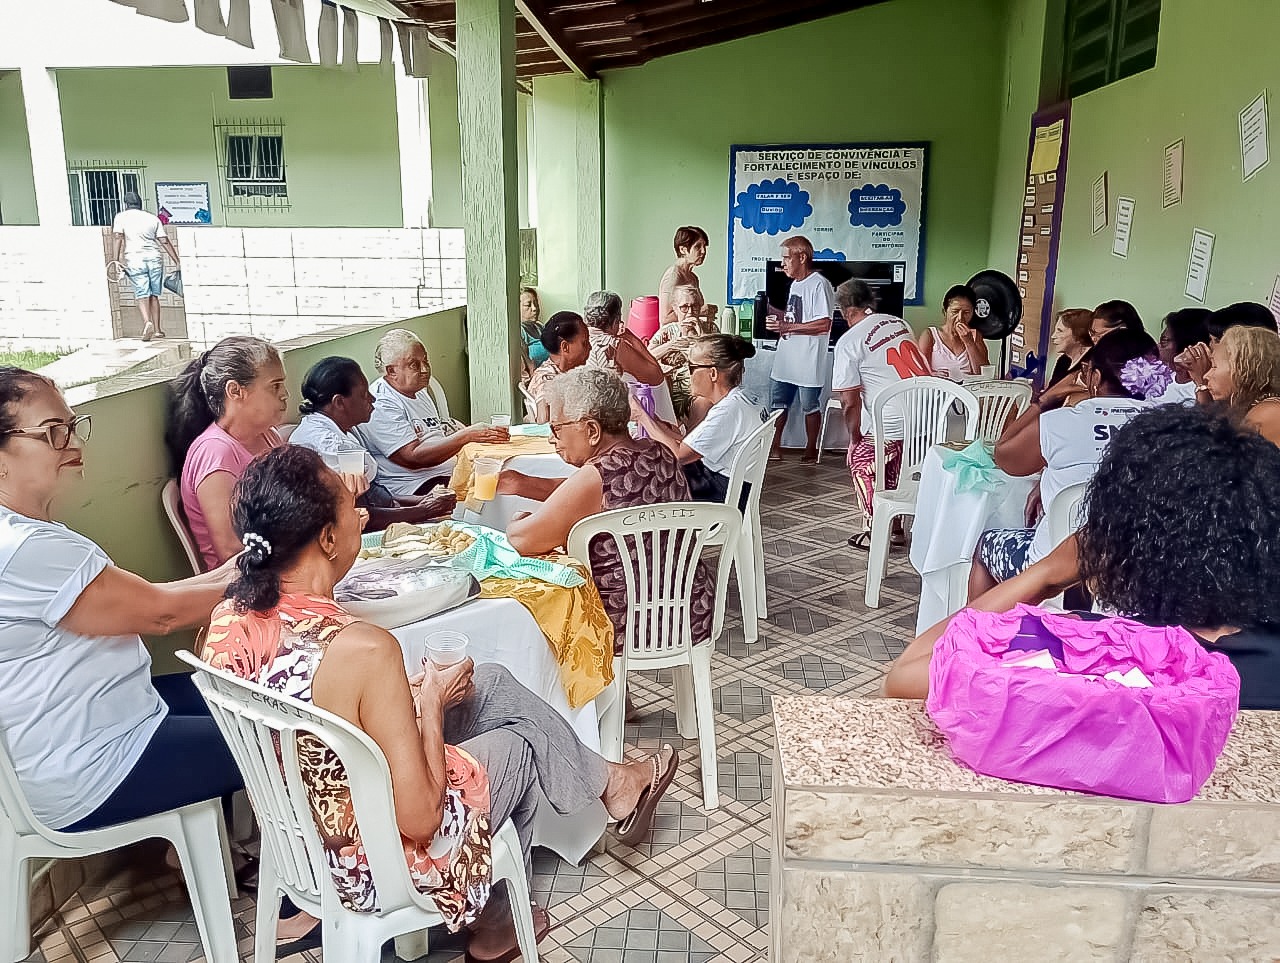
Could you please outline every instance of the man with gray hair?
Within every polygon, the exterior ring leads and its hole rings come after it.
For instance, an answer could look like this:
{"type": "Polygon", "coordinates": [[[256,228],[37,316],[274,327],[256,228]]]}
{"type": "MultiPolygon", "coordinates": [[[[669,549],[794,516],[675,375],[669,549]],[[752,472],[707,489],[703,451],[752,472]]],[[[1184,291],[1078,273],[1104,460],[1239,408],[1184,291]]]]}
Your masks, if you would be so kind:
{"type": "Polygon", "coordinates": [[[771,461],[781,459],[781,443],[790,408],[798,395],[805,422],[806,442],[802,462],[816,462],[822,410],[821,395],[825,380],[825,361],[834,311],[832,285],[814,266],[814,248],[805,236],[793,236],[782,242],[782,271],[792,280],[785,310],[771,309],[766,327],[779,334],[770,379],[770,411],[781,411],[770,456],[771,461]]]}
{"type": "Polygon", "coordinates": [[[399,498],[425,493],[436,483],[450,479],[459,450],[469,442],[504,442],[509,440],[509,430],[484,424],[462,427],[441,418],[430,392],[431,362],[422,341],[412,332],[398,328],[384,335],[375,349],[374,364],[381,376],[369,387],[375,402],[370,420],[352,430],[378,463],[376,482],[399,498]]]}
{"type": "Polygon", "coordinates": [[[640,339],[622,324],[622,299],[612,291],[598,291],[588,296],[583,315],[590,335],[591,349],[587,364],[593,367],[604,368],[622,376],[629,376],[638,383],[653,386],[665,384],[665,377],[660,365],[640,339]]]}
{"type": "Polygon", "coordinates": [[[142,340],[149,341],[156,336],[165,337],[161,328],[159,298],[163,290],[164,253],[168,253],[176,266],[180,263],[175,249],[165,233],[163,224],[157,216],[142,209],[142,198],[135,192],[129,191],[123,197],[124,209],[115,216],[112,226],[114,241],[113,261],[120,263],[125,274],[132,283],[135,297],[143,323],[142,340]]]}

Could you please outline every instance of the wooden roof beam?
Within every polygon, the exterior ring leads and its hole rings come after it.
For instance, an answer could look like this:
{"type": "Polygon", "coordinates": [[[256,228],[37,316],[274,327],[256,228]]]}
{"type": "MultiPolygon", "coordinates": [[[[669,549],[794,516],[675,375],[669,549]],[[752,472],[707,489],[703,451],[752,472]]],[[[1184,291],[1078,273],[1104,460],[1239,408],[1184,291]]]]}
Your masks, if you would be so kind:
{"type": "Polygon", "coordinates": [[[569,47],[560,31],[551,29],[547,18],[541,4],[536,0],[516,0],[517,11],[543,39],[547,45],[566,66],[581,79],[591,79],[595,72],[589,73],[587,65],[579,62],[579,58],[571,54],[569,47]],[[537,3],[537,9],[532,5],[537,3]]]}

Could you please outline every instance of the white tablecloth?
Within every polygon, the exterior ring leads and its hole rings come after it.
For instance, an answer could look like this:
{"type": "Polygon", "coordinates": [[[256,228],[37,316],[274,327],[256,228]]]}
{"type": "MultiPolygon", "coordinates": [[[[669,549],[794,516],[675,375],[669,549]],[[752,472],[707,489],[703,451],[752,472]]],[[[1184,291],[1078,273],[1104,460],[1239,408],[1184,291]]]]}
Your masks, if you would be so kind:
{"type": "MultiPolygon", "coordinates": [[[[486,503],[480,512],[468,512],[460,505],[454,515],[461,521],[482,525],[505,532],[513,516],[519,512],[532,512],[541,507],[542,502],[516,495],[499,494],[492,500],[486,503]]],[[[549,478],[567,478],[577,469],[562,460],[557,454],[518,455],[506,461],[504,470],[510,469],[532,477],[549,478]]]]}
{"type": "MultiPolygon", "coordinates": [[[[465,633],[470,641],[468,653],[475,663],[495,663],[505,666],[519,681],[568,721],[581,741],[590,749],[599,751],[598,714],[594,703],[571,710],[560,679],[559,669],[546,640],[533,617],[519,602],[511,599],[476,599],[465,605],[391,631],[401,643],[407,672],[413,674],[420,670],[426,635],[446,629],[465,633]]],[[[587,812],[562,818],[544,798],[540,803],[534,826],[534,842],[552,849],[571,862],[579,863],[603,833],[608,815],[600,802],[587,812]]]]}
{"type": "Polygon", "coordinates": [[[911,563],[922,576],[920,602],[917,620],[917,634],[963,608],[966,600],[969,570],[977,539],[988,529],[1025,527],[1025,501],[1035,481],[1034,477],[1012,477],[996,470],[1002,486],[992,493],[973,491],[961,493],[956,490],[956,475],[943,468],[942,459],[951,450],[936,445],[928,454],[922,468],[916,514],[912,526],[911,563]]]}

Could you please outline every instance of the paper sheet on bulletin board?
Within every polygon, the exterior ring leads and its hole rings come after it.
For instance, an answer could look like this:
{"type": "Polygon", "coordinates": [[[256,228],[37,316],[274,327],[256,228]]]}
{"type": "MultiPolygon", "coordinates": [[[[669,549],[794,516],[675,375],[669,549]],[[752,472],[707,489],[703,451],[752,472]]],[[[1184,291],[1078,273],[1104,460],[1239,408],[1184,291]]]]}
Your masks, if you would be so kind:
{"type": "Polygon", "coordinates": [[[820,259],[858,261],[905,261],[904,303],[916,305],[923,302],[924,246],[924,209],[928,143],[818,145],[732,145],[730,160],[729,268],[728,291],[730,301],[750,300],[764,286],[766,261],[780,259],[780,244],[786,237],[801,234],[810,239],[820,259]]]}
{"type": "Polygon", "coordinates": [[[158,216],[162,223],[178,226],[209,226],[212,222],[210,199],[210,187],[208,182],[156,182],[155,187],[158,216]]]}

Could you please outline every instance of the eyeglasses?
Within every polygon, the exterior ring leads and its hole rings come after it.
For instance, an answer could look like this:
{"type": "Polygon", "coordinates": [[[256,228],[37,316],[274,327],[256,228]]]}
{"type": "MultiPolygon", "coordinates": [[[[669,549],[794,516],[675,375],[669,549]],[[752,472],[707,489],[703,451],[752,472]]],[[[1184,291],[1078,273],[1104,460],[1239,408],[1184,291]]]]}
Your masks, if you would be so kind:
{"type": "Polygon", "coordinates": [[[34,437],[42,437],[54,450],[63,451],[69,446],[73,434],[82,443],[87,442],[91,433],[91,415],[77,415],[68,422],[59,422],[38,427],[15,429],[4,432],[4,436],[15,435],[24,435],[34,437]]]}
{"type": "Polygon", "coordinates": [[[570,425],[579,424],[587,421],[594,420],[588,417],[581,418],[557,423],[550,423],[549,427],[552,438],[559,438],[559,429],[570,425]]]}
{"type": "Polygon", "coordinates": [[[698,369],[719,369],[720,366],[715,364],[699,364],[691,363],[687,366],[691,371],[698,369]]]}

